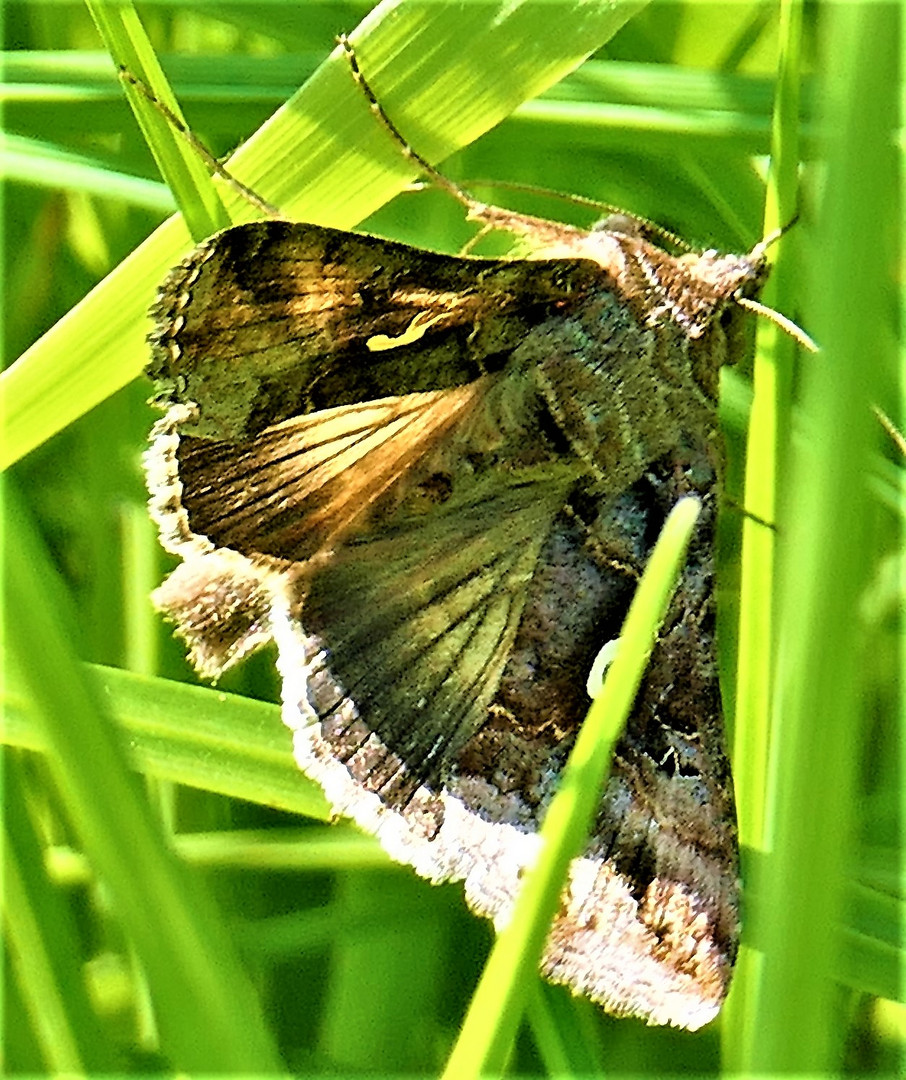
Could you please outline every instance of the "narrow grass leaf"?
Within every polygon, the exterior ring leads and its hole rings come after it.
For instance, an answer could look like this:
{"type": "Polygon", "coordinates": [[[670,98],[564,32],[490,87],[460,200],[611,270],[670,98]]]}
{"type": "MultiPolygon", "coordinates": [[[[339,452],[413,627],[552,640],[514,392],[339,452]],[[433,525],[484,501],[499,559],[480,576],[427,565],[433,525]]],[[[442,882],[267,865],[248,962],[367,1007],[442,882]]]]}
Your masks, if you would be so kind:
{"type": "Polygon", "coordinates": [[[230,219],[202,160],[163,114],[130,79],[136,78],[184,125],[177,102],[163,73],[152,45],[130,0],[119,0],[114,5],[102,0],[86,0],[88,8],[118,70],[124,70],[123,88],[160,170],[178,205],[191,235],[197,242],[230,224],[230,219]]]}
{"type": "Polygon", "coordinates": [[[748,1071],[833,1073],[841,1063],[843,1029],[835,1018],[834,953],[843,906],[843,880],[853,853],[855,770],[865,703],[863,633],[858,611],[877,546],[866,479],[875,422],[871,412],[883,372],[895,371],[886,322],[891,303],[888,273],[892,239],[886,219],[879,220],[875,208],[895,205],[898,177],[892,132],[896,129],[898,9],[888,5],[828,5],[823,70],[827,72],[828,174],[814,274],[814,297],[810,321],[823,352],[806,370],[802,395],[802,438],[797,445],[782,535],[776,702],[765,819],[768,837],[764,886],[763,958],[748,1071]]]}
{"type": "Polygon", "coordinates": [[[204,1072],[236,1071],[278,1072],[282,1069],[248,977],[238,961],[218,912],[198,880],[175,861],[149,811],[147,800],[130,772],[94,685],[86,677],[69,643],[77,637],[65,595],[20,502],[6,490],[6,598],[17,631],[7,639],[35,703],[49,751],[48,760],[71,819],[113,899],[117,916],[142,962],[148,978],[161,1031],[162,1051],[177,1070],[204,1072]]]}
{"type": "Polygon", "coordinates": [[[522,1015],[527,990],[533,979],[570,863],[586,839],[597,806],[613,748],[628,717],[677,578],[701,504],[694,498],[681,500],[670,513],[640,581],[621,632],[620,643],[601,689],[582,725],[562,775],[560,786],[541,827],[538,862],[526,875],[509,924],[498,936],[444,1074],[457,1080],[502,1074],[522,1015]]]}
{"type": "Polygon", "coordinates": [[[162,212],[171,212],[174,207],[173,197],[168,188],[160,183],[122,173],[116,173],[90,160],[83,155],[64,150],[52,144],[0,132],[0,179],[60,190],[119,198],[133,206],[140,206],[162,212]]]}
{"type": "MultiPolygon", "coordinates": [[[[234,694],[160,678],[143,676],[113,668],[95,666],[85,670],[109,711],[123,731],[134,767],[155,778],[193,786],[327,821],[330,811],[319,787],[300,773],[292,757],[290,736],[281,723],[279,707],[234,694]]],[[[5,684],[3,742],[45,752],[48,745],[32,703],[10,680],[5,684]]]]}
{"type": "MultiPolygon", "coordinates": [[[[791,376],[793,344],[774,323],[761,318],[757,323],[752,405],[749,421],[742,526],[742,546],[733,761],[742,851],[764,848],[764,807],[770,741],[774,651],[774,570],[776,535],[771,527],[777,518],[777,485],[780,432],[791,430],[791,376]]],[[[799,97],[802,33],[802,0],[786,0],[781,6],[780,34],[781,38],[764,230],[765,237],[792,220],[797,208],[799,97]]],[[[752,1016],[758,959],[743,942],[722,1028],[724,1058],[729,1069],[739,1069],[746,1058],[745,1039],[753,1036],[752,1016]]],[[[792,260],[781,255],[764,290],[762,302],[780,311],[793,310],[795,283],[789,269],[792,260]]],[[[750,875],[743,857],[743,878],[750,875]]]]}
{"type": "Polygon", "coordinates": [[[27,788],[20,775],[22,762],[7,752],[4,756],[3,879],[2,902],[5,952],[10,974],[16,981],[47,1068],[52,1073],[76,1074],[113,1071],[114,1060],[87,997],[81,966],[82,942],[69,907],[49,880],[45,869],[42,849],[29,815],[27,788]]]}
{"type": "Polygon", "coordinates": [[[549,1075],[564,1080],[569,1077],[587,1077],[597,1075],[601,1070],[601,1062],[595,1051],[598,1043],[596,1007],[591,1002],[568,993],[564,988],[551,986],[536,979],[531,982],[526,1009],[526,1020],[539,1053],[549,1075]]]}

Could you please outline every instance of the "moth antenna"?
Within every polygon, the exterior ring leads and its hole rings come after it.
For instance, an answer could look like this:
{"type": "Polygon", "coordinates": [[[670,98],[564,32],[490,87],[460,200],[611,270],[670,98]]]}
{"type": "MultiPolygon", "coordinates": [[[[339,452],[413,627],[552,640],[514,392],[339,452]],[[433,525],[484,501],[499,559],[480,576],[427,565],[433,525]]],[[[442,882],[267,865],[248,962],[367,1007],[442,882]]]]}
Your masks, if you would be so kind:
{"type": "Polygon", "coordinates": [[[894,423],[888,415],[878,406],[872,406],[873,412],[881,425],[901,454],[906,458],[906,437],[894,423]]]}
{"type": "Polygon", "coordinates": [[[769,320],[809,352],[816,353],[820,351],[818,346],[806,332],[791,320],[776,310],[751,298],[743,296],[736,296],[735,300],[738,305],[752,311],[756,314],[769,320]]]}
{"type": "Polygon", "coordinates": [[[463,256],[469,255],[480,242],[489,232],[493,231],[494,225],[487,221],[462,247],[459,254],[463,256]]]}
{"type": "Polygon", "coordinates": [[[756,244],[750,253],[750,257],[755,260],[759,260],[764,257],[766,251],[778,241],[798,223],[799,219],[799,211],[785,224],[773,230],[769,233],[760,241],[756,244]]]}
{"type": "Polygon", "coordinates": [[[345,34],[339,34],[336,39],[338,44],[344,51],[353,77],[369,104],[371,111],[397,144],[404,155],[429,177],[433,184],[446,191],[471,211],[482,210],[483,205],[457,184],[445,176],[412,147],[386,112],[361,70],[354,47],[345,34]]]}
{"type": "Polygon", "coordinates": [[[159,112],[202,160],[212,175],[218,177],[227,183],[252,205],[268,217],[282,218],[280,211],[251,188],[241,182],[221,163],[173,110],[157,97],[148,85],[123,66],[118,66],[118,74],[121,80],[138,90],[159,112]]]}
{"type": "MultiPolygon", "coordinates": [[[[422,156],[407,140],[385,110],[361,70],[354,47],[345,34],[339,34],[336,39],[339,46],[343,49],[353,77],[368,102],[372,112],[398,146],[403,154],[428,176],[432,184],[446,191],[467,208],[471,220],[485,221],[485,228],[469,243],[471,248],[490,227],[511,231],[511,217],[508,212],[487,205],[476,199],[464,188],[448,178],[422,156]]],[[[529,192],[559,199],[607,213],[627,216],[651,234],[687,252],[693,249],[675,234],[651,221],[617,206],[582,196],[569,194],[528,184],[492,181],[484,183],[488,186],[504,186],[513,190],[529,192]]],[[[420,190],[417,182],[410,186],[410,190],[420,190]]]]}

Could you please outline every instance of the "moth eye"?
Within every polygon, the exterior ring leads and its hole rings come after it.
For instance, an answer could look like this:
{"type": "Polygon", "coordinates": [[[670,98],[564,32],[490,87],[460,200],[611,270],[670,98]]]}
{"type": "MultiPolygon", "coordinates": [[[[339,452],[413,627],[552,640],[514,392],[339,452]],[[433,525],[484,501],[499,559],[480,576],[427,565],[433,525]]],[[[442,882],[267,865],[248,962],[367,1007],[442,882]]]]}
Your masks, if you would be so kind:
{"type": "Polygon", "coordinates": [[[726,330],[729,327],[733,320],[734,314],[734,310],[732,306],[728,305],[721,310],[718,320],[721,327],[726,330]]]}

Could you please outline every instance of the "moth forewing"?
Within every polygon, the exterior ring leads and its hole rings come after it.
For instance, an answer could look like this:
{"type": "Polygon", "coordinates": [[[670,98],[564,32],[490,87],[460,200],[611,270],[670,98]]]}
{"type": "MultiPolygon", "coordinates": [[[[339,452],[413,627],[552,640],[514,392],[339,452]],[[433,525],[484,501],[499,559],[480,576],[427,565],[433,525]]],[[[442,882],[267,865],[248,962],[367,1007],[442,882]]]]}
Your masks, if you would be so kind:
{"type": "Polygon", "coordinates": [[[148,370],[158,387],[160,403],[191,400],[199,411],[186,430],[208,438],[234,441],[247,438],[271,424],[304,413],[385,396],[457,386],[499,369],[530,329],[552,311],[575,305],[599,282],[595,267],[586,261],[483,260],[441,255],[385,240],[302,223],[269,220],[230,228],[205,241],[165,279],[153,310],[152,361],[148,370]],[[398,344],[389,348],[373,348],[375,340],[398,344]],[[422,332],[411,332],[419,319],[422,332]]]}

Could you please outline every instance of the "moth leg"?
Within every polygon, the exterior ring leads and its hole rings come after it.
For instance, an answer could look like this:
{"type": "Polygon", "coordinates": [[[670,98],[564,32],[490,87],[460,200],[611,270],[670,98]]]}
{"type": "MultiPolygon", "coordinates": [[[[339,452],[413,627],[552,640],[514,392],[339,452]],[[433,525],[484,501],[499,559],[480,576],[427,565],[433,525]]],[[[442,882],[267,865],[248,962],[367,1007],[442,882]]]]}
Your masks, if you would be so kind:
{"type": "Polygon", "coordinates": [[[134,88],[156,109],[179,135],[184,139],[205,165],[211,174],[225,181],[243,198],[268,217],[279,218],[283,216],[279,210],[256,192],[233,176],[200,139],[191,130],[180,116],[156,95],[146,83],[122,65],[118,67],[119,78],[125,84],[134,88]]]}
{"type": "Polygon", "coordinates": [[[540,249],[556,242],[562,243],[565,236],[580,238],[588,235],[582,230],[573,229],[559,222],[555,224],[545,220],[481,202],[433,166],[411,145],[388,114],[362,72],[355,49],[345,34],[337,37],[338,45],[342,48],[349,64],[352,75],[368,102],[371,111],[399,148],[402,154],[430,179],[432,184],[448,193],[466,208],[468,220],[480,223],[482,227],[478,234],[467,247],[466,252],[489,230],[506,231],[527,241],[540,249]]]}

